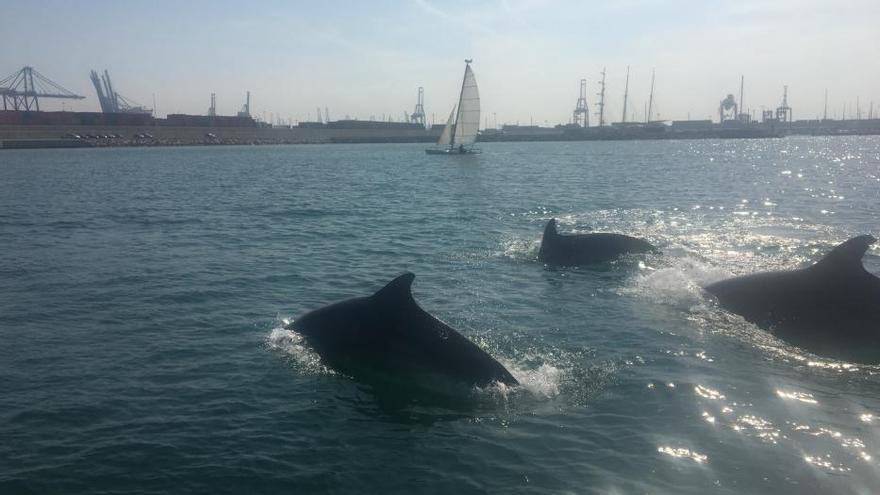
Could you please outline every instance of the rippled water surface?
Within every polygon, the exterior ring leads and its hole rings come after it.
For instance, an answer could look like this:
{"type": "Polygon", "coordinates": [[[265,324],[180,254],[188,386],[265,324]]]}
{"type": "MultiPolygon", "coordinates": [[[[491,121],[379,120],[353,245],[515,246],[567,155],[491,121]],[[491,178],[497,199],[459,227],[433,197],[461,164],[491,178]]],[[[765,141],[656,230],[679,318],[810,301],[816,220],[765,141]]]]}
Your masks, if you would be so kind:
{"type": "MultiPolygon", "coordinates": [[[[802,266],[855,233],[880,233],[880,139],[869,137],[717,141],[487,144],[479,157],[426,156],[419,145],[381,145],[2,151],[0,161],[0,493],[194,492],[209,493],[450,493],[878,493],[880,485],[880,367],[831,361],[791,347],[715,306],[698,287],[733,274],[802,266]],[[417,274],[413,292],[421,306],[473,339],[512,370],[523,385],[513,389],[492,388],[453,398],[360,383],[333,373],[281,322],[332,301],[369,294],[406,269],[417,274]],[[632,257],[586,269],[550,269],[535,261],[541,230],[550,217],[559,217],[561,231],[615,231],[646,237],[663,253],[632,257]]],[[[880,274],[880,250],[875,246],[864,259],[867,269],[880,274]]]]}

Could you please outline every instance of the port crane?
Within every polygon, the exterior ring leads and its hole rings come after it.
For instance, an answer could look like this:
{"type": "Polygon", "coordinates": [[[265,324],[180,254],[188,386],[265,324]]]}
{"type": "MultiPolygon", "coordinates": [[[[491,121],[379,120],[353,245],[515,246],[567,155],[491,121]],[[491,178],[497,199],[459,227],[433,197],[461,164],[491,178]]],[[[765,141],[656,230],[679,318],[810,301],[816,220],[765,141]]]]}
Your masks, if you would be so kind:
{"type": "Polygon", "coordinates": [[[86,98],[68,90],[44,76],[30,66],[25,67],[0,81],[0,95],[3,101],[3,110],[26,111],[40,111],[39,98],[74,99],[80,100],[86,98]]]}
{"type": "Polygon", "coordinates": [[[413,113],[409,117],[409,121],[412,123],[416,123],[421,125],[424,127],[426,124],[426,117],[424,109],[424,88],[419,86],[418,93],[417,102],[413,113]]]}
{"type": "Polygon", "coordinates": [[[786,84],[784,87],[782,103],[776,110],[776,117],[777,121],[781,122],[785,122],[792,123],[792,111],[791,107],[787,104],[787,97],[788,87],[786,84]]]}
{"type": "Polygon", "coordinates": [[[589,114],[586,100],[587,80],[582,78],[580,81],[580,88],[579,97],[576,103],[575,111],[573,111],[572,118],[573,124],[579,127],[589,127],[589,114]]]}
{"type": "Polygon", "coordinates": [[[106,69],[101,77],[95,70],[91,70],[90,77],[96,91],[101,109],[102,113],[124,113],[151,114],[152,110],[134,102],[130,101],[115,91],[111,82],[109,74],[106,69]]]}

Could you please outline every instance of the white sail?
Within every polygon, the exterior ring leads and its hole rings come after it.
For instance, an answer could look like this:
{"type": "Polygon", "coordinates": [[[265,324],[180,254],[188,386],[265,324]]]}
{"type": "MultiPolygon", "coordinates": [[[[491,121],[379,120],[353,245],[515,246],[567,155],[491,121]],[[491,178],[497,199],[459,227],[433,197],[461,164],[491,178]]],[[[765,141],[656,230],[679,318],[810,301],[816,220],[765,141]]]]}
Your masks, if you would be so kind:
{"type": "Polygon", "coordinates": [[[451,144],[452,130],[453,125],[455,116],[456,107],[453,107],[445,126],[439,139],[437,144],[441,146],[448,146],[451,144]]]}
{"type": "Polygon", "coordinates": [[[458,108],[458,112],[455,123],[455,130],[453,142],[453,146],[468,145],[475,143],[479,128],[480,112],[480,102],[477,84],[472,70],[468,64],[465,71],[458,108]]]}

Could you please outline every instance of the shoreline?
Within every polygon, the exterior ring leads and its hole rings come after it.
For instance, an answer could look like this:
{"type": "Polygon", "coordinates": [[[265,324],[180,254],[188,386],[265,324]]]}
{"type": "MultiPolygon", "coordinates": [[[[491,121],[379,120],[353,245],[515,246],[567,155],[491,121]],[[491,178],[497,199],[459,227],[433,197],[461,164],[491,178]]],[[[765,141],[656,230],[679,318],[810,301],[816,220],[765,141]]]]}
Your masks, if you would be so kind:
{"type": "MultiPolygon", "coordinates": [[[[184,127],[132,126],[0,126],[0,149],[30,149],[206,146],[326,144],[420,143],[429,145],[437,142],[439,129],[335,129],[299,127],[286,128],[184,127]]],[[[783,131],[754,128],[723,128],[687,131],[647,132],[643,129],[590,128],[586,129],[552,128],[518,129],[499,131],[484,131],[478,138],[477,143],[503,142],[640,141],[714,139],[774,139],[789,136],[829,136],[880,135],[880,126],[855,126],[846,128],[794,128],[783,131]]]]}

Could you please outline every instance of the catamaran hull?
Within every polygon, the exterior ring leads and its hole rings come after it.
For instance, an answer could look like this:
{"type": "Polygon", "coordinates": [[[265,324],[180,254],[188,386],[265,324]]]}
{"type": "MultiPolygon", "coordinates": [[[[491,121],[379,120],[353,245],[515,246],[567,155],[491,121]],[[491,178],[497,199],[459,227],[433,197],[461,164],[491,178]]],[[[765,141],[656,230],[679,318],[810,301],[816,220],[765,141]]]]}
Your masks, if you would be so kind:
{"type": "Polygon", "coordinates": [[[473,154],[479,154],[481,150],[474,149],[470,149],[462,151],[455,149],[450,150],[448,149],[426,149],[425,152],[432,155],[450,155],[473,154]]]}

